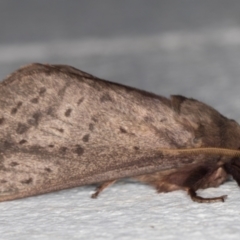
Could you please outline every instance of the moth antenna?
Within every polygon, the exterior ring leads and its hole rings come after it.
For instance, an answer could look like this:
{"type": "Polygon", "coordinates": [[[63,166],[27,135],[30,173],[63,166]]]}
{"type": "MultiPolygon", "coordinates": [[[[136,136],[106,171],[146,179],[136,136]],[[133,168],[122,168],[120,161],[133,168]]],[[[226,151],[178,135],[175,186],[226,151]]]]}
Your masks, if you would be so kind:
{"type": "Polygon", "coordinates": [[[196,148],[178,149],[167,149],[163,148],[159,150],[164,154],[180,154],[193,155],[200,154],[215,155],[219,155],[233,157],[240,157],[240,150],[233,149],[221,148],[208,147],[206,148],[196,148]]]}

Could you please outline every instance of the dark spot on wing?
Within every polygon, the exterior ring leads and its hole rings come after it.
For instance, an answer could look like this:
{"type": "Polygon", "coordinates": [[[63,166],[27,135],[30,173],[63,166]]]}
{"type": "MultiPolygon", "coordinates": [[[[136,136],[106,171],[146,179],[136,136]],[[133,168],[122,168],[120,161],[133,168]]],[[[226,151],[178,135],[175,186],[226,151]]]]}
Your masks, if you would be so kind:
{"type": "Polygon", "coordinates": [[[47,115],[54,116],[54,108],[53,107],[49,107],[47,111],[47,115]]]}
{"type": "Polygon", "coordinates": [[[18,109],[22,106],[22,102],[20,101],[18,102],[16,107],[12,108],[11,113],[13,115],[17,113],[18,109]]]}
{"type": "Polygon", "coordinates": [[[20,100],[17,104],[17,108],[20,108],[22,106],[22,102],[20,100]]]}
{"type": "Polygon", "coordinates": [[[103,94],[100,98],[100,102],[104,102],[111,101],[112,102],[113,101],[109,94],[107,93],[103,94]]]}
{"type": "Polygon", "coordinates": [[[66,110],[65,115],[67,117],[69,117],[71,115],[72,109],[71,110],[70,108],[66,110]]]}
{"type": "Polygon", "coordinates": [[[160,122],[164,122],[167,121],[167,118],[164,118],[160,120],[160,122]]]}
{"type": "Polygon", "coordinates": [[[16,162],[11,162],[9,165],[12,167],[14,167],[20,164],[16,162]]]}
{"type": "Polygon", "coordinates": [[[37,98],[33,98],[32,100],[31,98],[31,103],[37,104],[39,99],[37,98]]]}
{"type": "Polygon", "coordinates": [[[29,179],[23,180],[20,182],[23,184],[28,184],[32,183],[33,179],[31,178],[27,178],[29,179]]]}
{"type": "Polygon", "coordinates": [[[136,151],[140,149],[138,148],[140,147],[134,146],[134,150],[136,150],[136,151]]]}
{"type": "Polygon", "coordinates": [[[51,169],[46,167],[47,168],[44,168],[45,171],[50,173],[51,172],[53,171],[51,169]]]}
{"type": "Polygon", "coordinates": [[[60,128],[62,129],[56,129],[61,133],[65,132],[64,131],[64,129],[60,128]]]}
{"type": "Polygon", "coordinates": [[[5,180],[0,180],[0,183],[5,184],[3,183],[7,183],[7,181],[5,180]]]}
{"type": "Polygon", "coordinates": [[[119,128],[121,133],[127,133],[127,131],[122,127],[119,128]]]}
{"type": "Polygon", "coordinates": [[[12,147],[13,145],[14,144],[8,141],[6,139],[3,144],[4,149],[8,149],[12,147]]]}
{"type": "Polygon", "coordinates": [[[12,115],[16,114],[18,109],[16,108],[12,108],[11,112],[11,116],[12,115]]]}
{"type": "Polygon", "coordinates": [[[28,123],[33,126],[38,126],[41,115],[41,113],[39,112],[37,112],[32,115],[32,119],[28,119],[28,123]]]}
{"type": "Polygon", "coordinates": [[[3,118],[4,117],[0,118],[0,125],[2,125],[3,124],[5,119],[3,118]]]}
{"type": "Polygon", "coordinates": [[[89,125],[89,130],[92,131],[94,130],[94,125],[95,124],[91,123],[89,125]]]}
{"type": "Polygon", "coordinates": [[[39,155],[39,156],[44,154],[46,152],[45,148],[41,147],[43,146],[35,145],[31,145],[26,151],[29,153],[39,155]]]}
{"type": "Polygon", "coordinates": [[[55,146],[53,144],[49,144],[48,147],[53,148],[55,146]]]}
{"type": "Polygon", "coordinates": [[[144,118],[145,122],[151,123],[154,122],[153,118],[150,116],[145,116],[144,118]]]}
{"type": "Polygon", "coordinates": [[[20,141],[19,140],[19,144],[21,144],[21,145],[27,142],[27,140],[23,139],[20,141]]]}
{"type": "Polygon", "coordinates": [[[22,134],[26,132],[29,128],[30,127],[23,123],[18,123],[17,129],[16,130],[17,134],[22,134]]]}
{"type": "Polygon", "coordinates": [[[89,136],[91,135],[87,134],[85,135],[84,135],[82,139],[83,141],[84,142],[88,142],[89,140],[89,136]]]}
{"type": "Polygon", "coordinates": [[[93,120],[91,121],[98,122],[97,118],[93,116],[91,119],[93,120]]]}
{"type": "Polygon", "coordinates": [[[79,145],[76,145],[75,153],[79,156],[80,156],[84,153],[84,149],[79,145]]]}
{"type": "Polygon", "coordinates": [[[60,153],[65,154],[68,149],[67,147],[60,147],[60,150],[59,148],[60,153]]]}
{"type": "Polygon", "coordinates": [[[41,87],[39,91],[39,94],[42,95],[46,92],[46,88],[45,87],[41,87]]]}
{"type": "Polygon", "coordinates": [[[84,97],[83,97],[79,99],[77,103],[78,107],[84,100],[84,97]]]}

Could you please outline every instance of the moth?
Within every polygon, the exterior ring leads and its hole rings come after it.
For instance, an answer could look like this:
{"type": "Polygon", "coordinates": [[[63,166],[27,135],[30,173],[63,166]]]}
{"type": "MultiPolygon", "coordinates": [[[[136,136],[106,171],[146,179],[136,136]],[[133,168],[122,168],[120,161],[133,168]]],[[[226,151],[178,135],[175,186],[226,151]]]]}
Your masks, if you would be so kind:
{"type": "Polygon", "coordinates": [[[14,72],[0,83],[0,201],[12,200],[79,186],[96,183],[100,184],[92,197],[96,197],[105,188],[122,178],[129,177],[150,185],[156,188],[159,193],[177,190],[185,190],[195,202],[216,202],[225,200],[225,195],[212,198],[203,198],[197,195],[196,190],[212,187],[216,187],[225,182],[231,175],[240,185],[240,153],[239,149],[240,127],[236,122],[225,117],[209,106],[196,100],[177,95],[167,98],[130,87],[100,79],[70,66],[61,65],[31,64],[14,72]]]}

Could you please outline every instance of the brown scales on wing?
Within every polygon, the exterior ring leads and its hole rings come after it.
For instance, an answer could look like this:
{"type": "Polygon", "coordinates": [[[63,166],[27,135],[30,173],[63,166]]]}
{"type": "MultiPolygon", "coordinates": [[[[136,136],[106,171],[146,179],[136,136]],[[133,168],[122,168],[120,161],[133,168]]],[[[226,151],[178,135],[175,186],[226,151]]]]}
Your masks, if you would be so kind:
{"type": "MultiPolygon", "coordinates": [[[[182,189],[187,191],[194,201],[209,202],[225,199],[224,198],[204,199],[196,195],[196,189],[217,186],[226,180],[226,174],[232,175],[236,182],[240,182],[239,158],[233,158],[234,154],[227,154],[228,149],[239,149],[240,126],[234,121],[228,119],[209,106],[196,100],[174,95],[169,99],[150,93],[99,79],[69,66],[55,65],[32,64],[16,71],[0,84],[0,201],[11,200],[93,183],[107,182],[96,192],[95,196],[116,179],[127,177],[132,177],[152,185],[160,192],[182,189]],[[201,151],[196,148],[214,147],[219,149],[210,153],[206,150],[201,151]],[[185,148],[189,152],[180,152],[185,148]],[[225,148],[224,152],[218,148],[225,148]]],[[[239,153],[234,157],[239,157],[239,153]]]]}

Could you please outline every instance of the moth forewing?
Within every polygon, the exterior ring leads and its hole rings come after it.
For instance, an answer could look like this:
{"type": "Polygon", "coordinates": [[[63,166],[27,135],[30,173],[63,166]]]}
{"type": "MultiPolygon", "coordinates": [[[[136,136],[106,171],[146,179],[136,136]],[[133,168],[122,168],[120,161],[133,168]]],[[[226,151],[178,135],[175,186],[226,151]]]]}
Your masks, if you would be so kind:
{"type": "Polygon", "coordinates": [[[196,195],[196,189],[217,186],[225,181],[228,174],[233,175],[238,182],[238,160],[231,161],[233,157],[239,157],[239,146],[240,126],[234,121],[226,118],[209,106],[196,100],[174,95],[170,99],[140,90],[103,80],[69,66],[57,65],[31,64],[16,71],[0,83],[0,201],[10,200],[93,183],[103,183],[96,195],[115,180],[126,177],[134,177],[139,180],[151,184],[160,192],[166,192],[179,189],[186,190],[194,201],[209,202],[216,200],[223,200],[223,197],[205,200],[196,195]]]}

